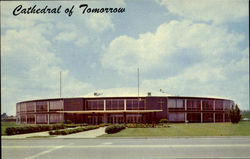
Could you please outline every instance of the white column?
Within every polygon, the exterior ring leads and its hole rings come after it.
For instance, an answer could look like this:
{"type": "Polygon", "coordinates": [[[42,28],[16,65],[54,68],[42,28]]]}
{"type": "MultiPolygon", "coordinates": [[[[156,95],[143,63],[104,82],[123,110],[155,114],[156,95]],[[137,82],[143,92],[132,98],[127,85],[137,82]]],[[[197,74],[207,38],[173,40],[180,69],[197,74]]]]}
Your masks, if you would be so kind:
{"type": "Polygon", "coordinates": [[[106,111],[106,100],[104,100],[104,111],[106,111]]]}
{"type": "Polygon", "coordinates": [[[126,112],[126,99],[124,99],[124,109],[126,112]]]}
{"type": "Polygon", "coordinates": [[[187,109],[187,100],[185,98],[185,112],[187,109]]]}

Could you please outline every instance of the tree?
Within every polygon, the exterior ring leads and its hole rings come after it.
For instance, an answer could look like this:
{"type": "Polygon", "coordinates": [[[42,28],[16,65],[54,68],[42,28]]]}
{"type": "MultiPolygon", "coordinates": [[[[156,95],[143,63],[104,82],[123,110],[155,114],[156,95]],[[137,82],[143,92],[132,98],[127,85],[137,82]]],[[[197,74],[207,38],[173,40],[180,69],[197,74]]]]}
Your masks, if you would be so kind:
{"type": "Polygon", "coordinates": [[[233,104],[229,112],[229,118],[230,118],[232,123],[239,123],[239,122],[241,118],[240,110],[237,104],[234,106],[233,104]]]}

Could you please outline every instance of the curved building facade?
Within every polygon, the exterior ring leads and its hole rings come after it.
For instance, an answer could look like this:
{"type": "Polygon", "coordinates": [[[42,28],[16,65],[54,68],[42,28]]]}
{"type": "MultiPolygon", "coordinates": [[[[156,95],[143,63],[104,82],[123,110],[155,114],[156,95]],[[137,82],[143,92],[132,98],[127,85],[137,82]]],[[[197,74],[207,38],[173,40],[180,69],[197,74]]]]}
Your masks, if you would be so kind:
{"type": "Polygon", "coordinates": [[[86,123],[90,124],[111,123],[156,123],[163,118],[167,118],[171,122],[194,122],[198,123],[213,122],[229,122],[228,112],[231,106],[234,105],[234,101],[226,99],[216,98],[192,97],[168,96],[147,96],[143,97],[114,97],[68,98],[47,99],[24,101],[16,104],[16,113],[17,117],[16,122],[20,124],[52,124],[59,123],[63,121],[69,120],[75,123],[86,123]]]}

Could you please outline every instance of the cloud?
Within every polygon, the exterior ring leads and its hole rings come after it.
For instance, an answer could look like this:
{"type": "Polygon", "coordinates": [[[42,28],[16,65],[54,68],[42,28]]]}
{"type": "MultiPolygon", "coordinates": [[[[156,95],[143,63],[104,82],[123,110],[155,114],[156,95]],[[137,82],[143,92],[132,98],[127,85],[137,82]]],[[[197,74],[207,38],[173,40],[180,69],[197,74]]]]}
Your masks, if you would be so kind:
{"type": "MultiPolygon", "coordinates": [[[[4,29],[1,36],[1,45],[3,46],[1,49],[2,70],[1,74],[2,96],[1,110],[9,115],[11,114],[15,114],[15,106],[17,102],[28,100],[44,98],[52,98],[59,97],[59,72],[62,71],[63,79],[63,97],[81,96],[86,93],[93,90],[93,86],[74,77],[69,70],[61,67],[62,63],[61,58],[57,56],[54,47],[53,42],[50,38],[54,31],[55,25],[50,21],[44,20],[44,21],[39,18],[35,18],[32,16],[27,16],[19,17],[15,23],[9,23],[13,16],[7,15],[2,18],[4,29]],[[16,25],[19,23],[23,25],[16,25]]],[[[60,39],[69,40],[74,38],[74,35],[66,34],[58,34],[60,39]]],[[[3,12],[6,14],[7,10],[3,12]]]]}
{"type": "Polygon", "coordinates": [[[86,22],[87,26],[92,29],[93,29],[98,32],[103,32],[104,30],[113,29],[114,29],[114,25],[111,20],[111,17],[107,14],[93,14],[89,15],[85,22],[86,22]]]}
{"type": "Polygon", "coordinates": [[[217,25],[202,23],[192,23],[191,21],[184,20],[180,21],[172,21],[163,24],[158,27],[155,32],[148,32],[140,35],[136,38],[123,35],[116,38],[111,41],[108,46],[104,47],[104,53],[101,62],[104,67],[117,71],[123,78],[128,78],[135,73],[139,66],[143,77],[141,87],[148,92],[159,92],[159,89],[165,89],[168,94],[176,95],[197,96],[215,96],[233,99],[242,106],[241,108],[247,109],[249,105],[248,100],[249,90],[248,92],[249,64],[248,48],[242,48],[241,43],[246,40],[245,36],[234,31],[230,31],[225,27],[217,25]]]}
{"type": "Polygon", "coordinates": [[[225,62],[226,58],[231,58],[237,55],[238,50],[237,45],[244,40],[244,36],[234,32],[230,32],[224,28],[212,25],[201,23],[193,24],[189,21],[171,21],[171,22],[160,25],[154,33],[149,32],[144,34],[140,34],[138,39],[126,36],[120,36],[111,41],[109,45],[104,49],[104,53],[102,57],[102,63],[104,67],[110,68],[115,70],[122,74],[126,75],[134,72],[139,66],[143,72],[148,72],[157,69],[164,69],[169,70],[178,68],[177,71],[185,69],[188,67],[205,60],[210,60],[210,62],[216,64],[225,62]]]}
{"type": "Polygon", "coordinates": [[[183,0],[156,0],[157,3],[166,7],[170,13],[178,15],[178,16],[186,18],[190,20],[197,21],[201,21],[218,23],[231,22],[236,22],[240,21],[248,16],[248,1],[246,0],[208,0],[210,1],[204,0],[187,0],[189,1],[183,0]]]}

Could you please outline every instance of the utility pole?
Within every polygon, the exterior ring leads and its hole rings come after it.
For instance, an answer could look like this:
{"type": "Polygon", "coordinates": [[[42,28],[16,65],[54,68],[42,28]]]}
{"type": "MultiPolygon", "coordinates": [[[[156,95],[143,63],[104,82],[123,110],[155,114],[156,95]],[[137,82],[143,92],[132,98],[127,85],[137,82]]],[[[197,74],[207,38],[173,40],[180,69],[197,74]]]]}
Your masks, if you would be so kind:
{"type": "Polygon", "coordinates": [[[61,97],[61,70],[60,72],[60,99],[61,97]]]}
{"type": "Polygon", "coordinates": [[[137,69],[138,71],[138,99],[139,97],[139,68],[137,69]]]}

